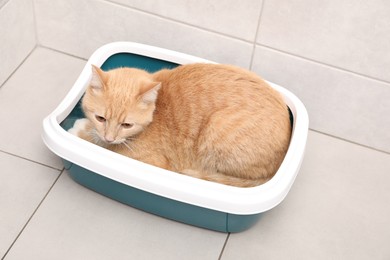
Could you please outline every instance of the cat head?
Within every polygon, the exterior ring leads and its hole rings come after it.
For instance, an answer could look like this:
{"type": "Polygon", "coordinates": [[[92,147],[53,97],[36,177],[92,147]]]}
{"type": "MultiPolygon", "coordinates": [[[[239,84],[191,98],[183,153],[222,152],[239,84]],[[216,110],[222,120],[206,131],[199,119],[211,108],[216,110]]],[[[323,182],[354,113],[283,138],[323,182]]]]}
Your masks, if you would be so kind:
{"type": "Polygon", "coordinates": [[[153,81],[151,74],[145,71],[131,68],[119,68],[106,72],[97,67],[92,64],[92,74],[89,86],[83,98],[82,105],[85,115],[92,123],[94,127],[94,135],[104,143],[109,144],[120,144],[132,139],[135,136],[143,131],[152,121],[155,108],[155,104],[161,83],[153,81]]]}

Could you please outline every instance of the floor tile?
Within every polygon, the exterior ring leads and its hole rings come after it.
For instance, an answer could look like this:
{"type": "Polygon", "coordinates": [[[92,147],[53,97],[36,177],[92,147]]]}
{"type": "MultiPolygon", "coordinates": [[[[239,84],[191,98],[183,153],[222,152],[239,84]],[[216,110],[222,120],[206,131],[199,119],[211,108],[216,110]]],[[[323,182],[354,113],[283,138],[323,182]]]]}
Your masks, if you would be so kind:
{"type": "Polygon", "coordinates": [[[0,259],[4,255],[24,226],[52,185],[58,176],[60,172],[56,170],[16,157],[0,152],[0,240],[0,259]]]}
{"type": "Polygon", "coordinates": [[[0,8],[3,7],[3,4],[4,6],[7,1],[8,3],[8,0],[0,0],[0,8]]]}
{"type": "Polygon", "coordinates": [[[253,48],[253,44],[176,22],[105,1],[82,1],[74,0],[62,1],[40,0],[35,2],[37,20],[38,36],[43,45],[82,57],[87,58],[98,48],[107,43],[117,41],[129,41],[142,43],[169,49],[197,56],[217,62],[232,64],[248,68],[253,48]]]}
{"type": "Polygon", "coordinates": [[[242,0],[239,5],[235,0],[228,0],[220,1],[216,0],[196,1],[192,1],[172,0],[168,1],[120,0],[112,0],[115,2],[121,3],[125,5],[166,17],[172,19],[215,31],[250,41],[253,41],[255,37],[262,1],[256,0],[242,0]]]}
{"type": "Polygon", "coordinates": [[[0,0],[0,58],[1,62],[0,67],[0,87],[9,76],[19,65],[32,50],[36,44],[32,1],[28,0],[11,0],[7,2],[6,0],[0,0]]]}
{"type": "Polygon", "coordinates": [[[270,49],[257,46],[252,69],[265,78],[288,89],[300,98],[307,108],[310,119],[310,127],[315,130],[388,152],[390,152],[390,105],[388,101],[390,97],[390,84],[371,79],[293,56],[270,49]]]}
{"type": "Polygon", "coordinates": [[[0,150],[33,160],[47,165],[61,169],[62,165],[59,159],[46,148],[43,143],[41,138],[42,128],[42,121],[59,103],[64,97],[75,81],[83,68],[85,61],[49,50],[41,48],[37,48],[0,90],[0,117],[2,120],[0,131],[0,150]]]}
{"type": "Polygon", "coordinates": [[[369,149],[317,133],[310,132],[306,154],[301,170],[294,185],[284,201],[279,206],[265,213],[256,226],[246,232],[230,235],[222,259],[226,260],[231,259],[390,259],[390,250],[388,246],[390,239],[390,209],[389,205],[390,191],[390,155],[369,149]]]}
{"type": "Polygon", "coordinates": [[[95,260],[104,259],[218,259],[227,235],[198,228],[161,218],[135,209],[107,198],[81,186],[70,179],[67,173],[63,173],[60,178],[9,253],[5,260],[22,259],[91,259],[95,260]]]}
{"type": "Polygon", "coordinates": [[[319,1],[303,0],[299,1],[281,0],[265,1],[262,13],[261,22],[258,35],[258,43],[267,46],[303,57],[318,61],[386,81],[390,82],[390,74],[387,70],[390,66],[390,44],[389,40],[390,30],[390,2],[380,0],[368,1],[356,1],[352,0],[336,1],[319,1]]]}

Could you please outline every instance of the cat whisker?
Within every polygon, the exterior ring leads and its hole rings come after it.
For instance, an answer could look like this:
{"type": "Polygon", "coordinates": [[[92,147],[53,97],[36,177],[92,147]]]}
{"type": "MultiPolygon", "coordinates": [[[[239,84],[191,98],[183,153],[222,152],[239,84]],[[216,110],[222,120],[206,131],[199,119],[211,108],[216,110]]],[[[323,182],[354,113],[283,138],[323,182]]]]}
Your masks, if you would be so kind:
{"type": "Polygon", "coordinates": [[[92,138],[93,143],[95,143],[97,145],[102,146],[104,147],[106,143],[101,139],[96,129],[91,129],[89,132],[89,136],[93,137],[92,138]]]}
{"type": "Polygon", "coordinates": [[[125,140],[122,144],[126,146],[132,153],[133,151],[133,150],[130,146],[125,140]]]}
{"type": "Polygon", "coordinates": [[[135,137],[127,137],[124,142],[128,141],[132,141],[136,139],[135,137]]]}

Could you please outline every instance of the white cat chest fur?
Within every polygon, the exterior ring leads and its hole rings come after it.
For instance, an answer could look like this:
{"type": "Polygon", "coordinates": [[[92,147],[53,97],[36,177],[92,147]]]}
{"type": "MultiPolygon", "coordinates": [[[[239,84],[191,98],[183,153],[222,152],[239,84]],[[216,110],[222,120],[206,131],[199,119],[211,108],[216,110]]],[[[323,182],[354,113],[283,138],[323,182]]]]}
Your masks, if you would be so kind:
{"type": "Polygon", "coordinates": [[[293,94],[284,88],[272,83],[268,82],[271,86],[281,93],[292,114],[293,129],[290,144],[286,155],[279,169],[273,178],[265,184],[256,187],[246,188],[233,187],[190,177],[166,170],[125,157],[83,140],[65,131],[72,127],[75,120],[83,117],[79,102],[87,88],[91,75],[91,65],[93,64],[106,70],[124,66],[141,68],[153,72],[163,68],[172,68],[181,64],[200,62],[211,62],[200,58],[164,49],[131,42],[115,42],[104,46],[95,51],[88,61],[76,82],[65,98],[51,114],[44,119],[42,137],[47,147],[63,159],[64,165],[72,178],[77,182],[91,189],[121,202],[142,210],[174,220],[193,225],[223,232],[237,232],[245,230],[255,224],[263,212],[271,209],[280,203],[285,197],[289,191],[299,170],[304,154],[307,138],[309,121],[307,112],[301,101],[293,94]]]}

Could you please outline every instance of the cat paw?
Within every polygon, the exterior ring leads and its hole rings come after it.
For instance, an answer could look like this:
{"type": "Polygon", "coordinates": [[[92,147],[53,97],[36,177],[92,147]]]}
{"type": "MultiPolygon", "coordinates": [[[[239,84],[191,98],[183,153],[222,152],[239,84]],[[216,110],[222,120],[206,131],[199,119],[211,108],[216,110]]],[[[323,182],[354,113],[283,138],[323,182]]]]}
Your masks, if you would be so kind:
{"type": "Polygon", "coordinates": [[[69,129],[68,132],[76,136],[80,136],[80,133],[86,130],[87,126],[89,122],[90,121],[86,118],[84,118],[76,120],[72,128],[69,129]]]}

